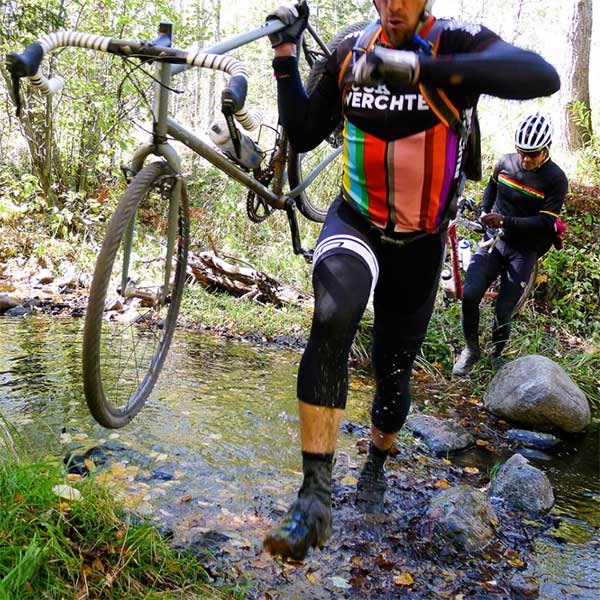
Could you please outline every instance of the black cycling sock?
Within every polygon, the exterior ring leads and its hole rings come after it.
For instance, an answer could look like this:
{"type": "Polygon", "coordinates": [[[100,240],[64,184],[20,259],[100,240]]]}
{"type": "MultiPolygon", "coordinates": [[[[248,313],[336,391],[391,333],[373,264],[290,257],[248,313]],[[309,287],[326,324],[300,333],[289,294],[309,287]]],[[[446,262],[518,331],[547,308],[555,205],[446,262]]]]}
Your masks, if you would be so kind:
{"type": "Polygon", "coordinates": [[[371,440],[369,447],[368,455],[374,459],[377,459],[384,463],[391,449],[391,448],[385,450],[379,449],[371,440]]]}
{"type": "Polygon", "coordinates": [[[333,466],[333,453],[329,454],[310,453],[302,451],[303,465],[303,472],[304,476],[302,485],[298,493],[298,499],[302,498],[306,496],[316,496],[324,505],[329,506],[331,501],[332,468],[333,466]]]}

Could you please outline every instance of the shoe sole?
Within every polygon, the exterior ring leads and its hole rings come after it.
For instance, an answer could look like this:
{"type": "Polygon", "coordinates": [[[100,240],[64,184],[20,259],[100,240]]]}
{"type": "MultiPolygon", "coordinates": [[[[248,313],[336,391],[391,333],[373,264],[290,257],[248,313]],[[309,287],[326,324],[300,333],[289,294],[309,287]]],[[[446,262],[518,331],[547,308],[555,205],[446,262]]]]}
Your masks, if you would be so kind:
{"type": "Polygon", "coordinates": [[[288,539],[274,535],[269,535],[264,539],[263,544],[264,549],[273,556],[280,556],[284,559],[291,559],[297,561],[303,561],[307,555],[310,548],[323,548],[332,533],[330,531],[324,538],[314,543],[307,544],[306,549],[302,546],[292,544],[288,539]]]}

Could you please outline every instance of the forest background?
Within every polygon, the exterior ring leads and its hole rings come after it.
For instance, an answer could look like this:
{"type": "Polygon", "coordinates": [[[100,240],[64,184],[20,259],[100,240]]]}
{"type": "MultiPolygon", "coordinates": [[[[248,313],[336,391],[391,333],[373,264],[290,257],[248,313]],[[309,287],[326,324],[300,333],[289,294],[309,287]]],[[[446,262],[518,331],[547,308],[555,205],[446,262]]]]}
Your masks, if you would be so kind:
{"type": "MultiPolygon", "coordinates": [[[[18,119],[10,93],[10,78],[4,66],[0,66],[0,263],[58,270],[65,260],[78,262],[84,283],[91,270],[106,224],[123,189],[120,165],[128,162],[137,144],[147,136],[149,78],[140,71],[129,75],[120,59],[79,49],[63,49],[44,65],[49,74],[60,74],[68,81],[63,91],[51,100],[34,93],[24,94],[24,112],[18,119]]],[[[553,118],[556,132],[552,158],[566,171],[572,187],[564,215],[570,229],[565,250],[549,253],[544,259],[528,321],[526,315],[522,337],[514,336],[514,355],[541,351],[542,331],[556,346],[543,349],[548,355],[569,356],[571,370],[585,368],[580,378],[597,403],[599,383],[587,370],[599,365],[600,259],[599,222],[600,144],[596,133],[600,124],[600,81],[589,79],[600,63],[599,23],[593,24],[593,0],[457,0],[437,0],[434,14],[485,24],[509,42],[536,51],[557,67],[562,79],[562,90],[550,98],[521,102],[482,98],[480,106],[484,163],[484,182],[470,185],[466,192],[478,199],[494,160],[511,149],[514,128],[522,116],[540,108],[553,118]]],[[[154,39],[160,20],[173,22],[177,47],[206,47],[229,36],[262,25],[266,14],[278,3],[273,0],[153,0],[0,0],[0,54],[20,50],[42,34],[59,29],[73,29],[120,38],[154,39]]],[[[191,192],[194,250],[209,250],[250,263],[284,282],[309,291],[310,271],[303,259],[292,255],[285,215],[277,214],[263,224],[249,223],[245,213],[245,190],[182,148],[191,192]]],[[[174,111],[177,119],[202,137],[219,112],[218,98],[225,79],[219,74],[193,69],[177,78],[178,94],[174,111]]],[[[272,126],[278,118],[269,44],[264,38],[233,53],[251,72],[248,106],[258,108],[272,126]]],[[[375,17],[372,0],[311,0],[311,22],[326,40],[350,23],[375,17]]],[[[424,350],[427,362],[447,368],[460,341],[458,305],[438,316],[424,350]]],[[[186,303],[188,309],[218,310],[203,319],[223,319],[217,300],[196,297],[186,303]]],[[[319,226],[302,221],[301,226],[306,246],[314,242],[319,226]]],[[[236,313],[241,329],[252,327],[243,321],[256,307],[237,304],[236,313]]],[[[268,144],[268,130],[258,143],[268,144]]],[[[273,326],[294,329],[289,323],[273,326]]],[[[263,329],[270,327],[261,315],[263,329]]]]}

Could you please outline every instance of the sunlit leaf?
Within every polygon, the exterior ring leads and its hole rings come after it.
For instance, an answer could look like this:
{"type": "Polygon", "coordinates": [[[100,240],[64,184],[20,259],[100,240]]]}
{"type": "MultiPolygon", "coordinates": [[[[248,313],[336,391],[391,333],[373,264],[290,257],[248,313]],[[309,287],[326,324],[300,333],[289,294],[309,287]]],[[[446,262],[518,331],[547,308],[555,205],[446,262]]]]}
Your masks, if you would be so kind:
{"type": "Polygon", "coordinates": [[[344,589],[351,589],[351,586],[347,580],[342,577],[336,576],[332,576],[334,577],[330,577],[330,580],[336,588],[337,587],[344,589]]]}
{"type": "Polygon", "coordinates": [[[81,492],[75,488],[63,484],[55,485],[52,489],[53,493],[61,498],[68,500],[76,501],[82,498],[81,492]]]}
{"type": "Polygon", "coordinates": [[[414,584],[414,580],[410,573],[406,572],[394,577],[394,583],[399,586],[409,586],[414,584]]]}
{"type": "Polygon", "coordinates": [[[320,582],[318,578],[313,571],[308,571],[306,574],[306,578],[312,583],[316,585],[320,584],[320,582]]]}
{"type": "Polygon", "coordinates": [[[341,480],[341,484],[345,486],[351,486],[356,485],[358,480],[355,477],[348,475],[341,480]]]}
{"type": "Polygon", "coordinates": [[[67,481],[81,481],[83,478],[80,474],[72,473],[68,473],[66,477],[67,481]]]}
{"type": "Polygon", "coordinates": [[[478,439],[475,442],[477,446],[488,446],[490,442],[486,440],[478,439]]]}
{"type": "Polygon", "coordinates": [[[509,564],[514,567],[523,567],[525,563],[522,560],[518,559],[514,559],[508,561],[509,564]]]}
{"type": "Polygon", "coordinates": [[[437,488],[449,488],[451,485],[447,480],[443,479],[437,479],[434,485],[437,488]]]}
{"type": "Polygon", "coordinates": [[[477,474],[480,472],[478,468],[474,467],[465,467],[464,470],[466,473],[473,474],[477,474]]]}

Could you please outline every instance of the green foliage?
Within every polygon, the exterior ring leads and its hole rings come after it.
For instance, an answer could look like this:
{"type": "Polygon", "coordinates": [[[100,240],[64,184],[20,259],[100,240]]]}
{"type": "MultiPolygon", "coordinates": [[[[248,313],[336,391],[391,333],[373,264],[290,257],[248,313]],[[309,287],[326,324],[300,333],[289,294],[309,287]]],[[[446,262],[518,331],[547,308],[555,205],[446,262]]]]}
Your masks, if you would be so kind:
{"type": "Polygon", "coordinates": [[[567,245],[561,252],[551,252],[546,255],[542,264],[543,273],[541,282],[535,295],[549,307],[549,312],[555,319],[568,324],[571,329],[585,336],[600,333],[600,324],[596,318],[600,310],[600,254],[598,245],[589,249],[567,245]]]}
{"type": "Polygon", "coordinates": [[[66,501],[58,497],[52,488],[65,484],[65,474],[60,466],[40,463],[28,465],[18,462],[0,463],[0,598],[73,598],[82,595],[107,599],[163,597],[184,597],[204,597],[221,598],[232,597],[227,591],[207,587],[208,575],[197,561],[173,549],[149,523],[129,524],[114,506],[114,498],[92,480],[68,484],[81,492],[81,500],[66,501]]]}

